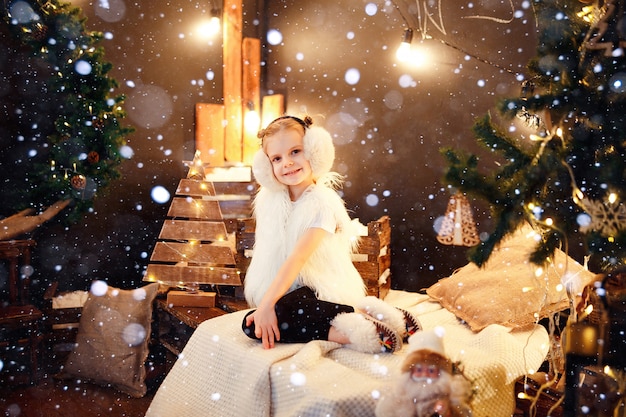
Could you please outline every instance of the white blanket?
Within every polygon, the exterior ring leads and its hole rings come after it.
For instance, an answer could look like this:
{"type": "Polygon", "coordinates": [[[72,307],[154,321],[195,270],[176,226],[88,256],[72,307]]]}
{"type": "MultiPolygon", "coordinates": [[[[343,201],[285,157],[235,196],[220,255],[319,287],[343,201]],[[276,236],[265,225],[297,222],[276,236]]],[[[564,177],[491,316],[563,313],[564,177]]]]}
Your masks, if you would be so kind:
{"type": "MultiPolygon", "coordinates": [[[[241,322],[247,311],[241,311],[206,321],[199,326],[157,392],[147,412],[147,417],[238,417],[242,416],[305,417],[373,417],[376,402],[385,386],[397,375],[405,353],[405,349],[393,354],[366,354],[353,351],[332,342],[318,341],[301,344],[280,344],[274,349],[264,350],[259,343],[246,337],[241,330],[241,322]]],[[[489,417],[510,416],[514,408],[514,383],[520,376],[537,370],[545,358],[549,343],[547,331],[538,324],[528,331],[514,331],[498,325],[492,325],[477,333],[473,332],[452,314],[426,295],[392,290],[385,300],[394,305],[408,309],[417,315],[425,330],[442,325],[445,329],[444,343],[446,354],[454,361],[460,361],[476,392],[472,403],[474,415],[489,417]]]]}

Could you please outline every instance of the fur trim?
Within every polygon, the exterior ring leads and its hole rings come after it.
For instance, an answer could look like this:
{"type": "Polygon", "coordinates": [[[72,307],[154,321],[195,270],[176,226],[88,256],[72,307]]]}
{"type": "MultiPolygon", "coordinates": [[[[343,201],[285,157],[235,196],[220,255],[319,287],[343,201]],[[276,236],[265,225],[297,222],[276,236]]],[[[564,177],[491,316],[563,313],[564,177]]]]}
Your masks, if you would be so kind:
{"type": "Polygon", "coordinates": [[[403,314],[399,310],[380,299],[373,296],[366,296],[357,305],[356,307],[370,316],[391,326],[394,330],[400,334],[404,334],[406,328],[403,314]]]}
{"type": "Polygon", "coordinates": [[[356,307],[370,316],[391,326],[405,341],[416,332],[421,329],[421,325],[416,317],[409,311],[394,307],[382,300],[373,296],[367,296],[358,303],[356,307]]]}
{"type": "Polygon", "coordinates": [[[331,135],[326,129],[318,126],[310,126],[306,131],[303,140],[304,151],[306,159],[310,162],[314,178],[317,179],[330,171],[334,162],[335,154],[335,150],[331,135]]]}
{"type": "Polygon", "coordinates": [[[364,316],[358,313],[344,313],[336,316],[330,324],[340,332],[349,338],[350,342],[346,347],[365,353],[381,353],[381,347],[380,339],[377,333],[374,323],[364,318],[364,316]]]}
{"type": "Polygon", "coordinates": [[[255,239],[252,258],[245,275],[244,284],[244,295],[250,307],[256,307],[271,284],[279,269],[287,256],[286,235],[285,225],[291,213],[293,207],[286,188],[279,192],[263,187],[257,193],[253,202],[253,215],[256,220],[255,239]]]}
{"type": "Polygon", "coordinates": [[[254,156],[252,165],[252,169],[255,179],[261,186],[273,191],[282,191],[287,187],[279,182],[274,175],[271,163],[264,151],[261,148],[254,156]]]}
{"type": "Polygon", "coordinates": [[[367,317],[359,313],[343,313],[336,316],[331,323],[334,328],[349,338],[350,342],[345,347],[365,353],[370,353],[393,352],[397,350],[401,347],[401,342],[396,332],[391,328],[383,323],[367,317]]]}

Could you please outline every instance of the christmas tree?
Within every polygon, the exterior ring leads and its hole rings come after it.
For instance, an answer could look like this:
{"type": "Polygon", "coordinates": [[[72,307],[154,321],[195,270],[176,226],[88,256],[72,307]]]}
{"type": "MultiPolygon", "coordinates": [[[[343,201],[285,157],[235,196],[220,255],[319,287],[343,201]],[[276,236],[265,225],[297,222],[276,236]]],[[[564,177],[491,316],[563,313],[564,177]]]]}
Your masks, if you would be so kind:
{"type": "Polygon", "coordinates": [[[559,247],[567,251],[568,243],[576,239],[584,241],[588,253],[601,269],[606,270],[624,264],[626,260],[626,84],[626,34],[624,0],[597,0],[593,3],[581,0],[533,0],[538,32],[537,54],[529,63],[520,96],[501,100],[498,104],[498,118],[487,115],[475,123],[473,130],[479,143],[500,159],[492,171],[480,166],[480,157],[450,148],[441,150],[449,165],[444,180],[462,191],[488,202],[495,225],[489,236],[468,252],[469,259],[478,265],[483,265],[499,242],[525,222],[531,223],[542,235],[529,260],[540,266],[559,247]],[[533,134],[523,135],[501,127],[505,122],[520,119],[524,121],[533,134]]]}
{"type": "Polygon", "coordinates": [[[54,0],[21,0],[4,3],[0,32],[3,58],[0,71],[5,83],[1,93],[3,119],[0,123],[0,162],[3,180],[0,189],[3,201],[1,216],[29,208],[37,211],[59,202],[71,202],[70,208],[63,211],[66,220],[75,221],[92,207],[94,197],[119,175],[124,138],[132,129],[122,126],[120,121],[125,115],[122,108],[123,96],[111,95],[118,83],[107,74],[113,66],[104,60],[104,49],[98,46],[104,34],[87,30],[80,9],[54,0]]]}

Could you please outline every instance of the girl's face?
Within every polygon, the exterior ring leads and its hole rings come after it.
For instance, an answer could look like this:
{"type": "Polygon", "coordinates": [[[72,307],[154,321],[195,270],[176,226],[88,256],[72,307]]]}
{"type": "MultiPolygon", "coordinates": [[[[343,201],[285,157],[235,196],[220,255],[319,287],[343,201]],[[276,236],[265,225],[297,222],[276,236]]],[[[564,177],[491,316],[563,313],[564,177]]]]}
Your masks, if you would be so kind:
{"type": "Polygon", "coordinates": [[[266,145],[265,150],[272,165],[274,175],[279,182],[287,186],[292,200],[297,200],[305,189],[314,182],[311,167],[309,161],[304,157],[303,136],[298,131],[291,129],[286,129],[278,132],[270,136],[265,137],[266,145]]]}

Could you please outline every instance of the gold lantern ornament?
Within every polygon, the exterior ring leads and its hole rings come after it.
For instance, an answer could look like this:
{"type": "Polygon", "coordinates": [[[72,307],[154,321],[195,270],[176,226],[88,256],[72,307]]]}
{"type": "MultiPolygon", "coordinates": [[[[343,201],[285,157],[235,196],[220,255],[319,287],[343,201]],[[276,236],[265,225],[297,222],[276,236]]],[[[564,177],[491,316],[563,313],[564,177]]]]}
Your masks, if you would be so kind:
{"type": "Polygon", "coordinates": [[[476,245],[480,242],[475,221],[474,222],[473,213],[469,201],[465,195],[460,192],[457,192],[450,197],[445,215],[441,223],[441,226],[438,232],[437,239],[440,243],[447,245],[464,246],[471,247],[476,245]]]}

